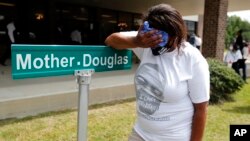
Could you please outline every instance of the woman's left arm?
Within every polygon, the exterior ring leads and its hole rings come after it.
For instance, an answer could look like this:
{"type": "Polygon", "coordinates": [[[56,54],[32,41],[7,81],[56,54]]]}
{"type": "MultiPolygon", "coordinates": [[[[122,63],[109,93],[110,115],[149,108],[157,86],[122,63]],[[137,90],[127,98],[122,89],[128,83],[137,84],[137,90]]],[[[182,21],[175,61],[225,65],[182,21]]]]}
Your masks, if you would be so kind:
{"type": "Polygon", "coordinates": [[[203,103],[198,103],[194,104],[194,114],[193,119],[192,126],[191,141],[202,141],[202,138],[204,133],[206,122],[207,112],[208,102],[201,102],[203,103]]]}
{"type": "Polygon", "coordinates": [[[209,101],[210,95],[210,77],[209,66],[206,60],[200,53],[196,51],[196,56],[194,52],[194,55],[192,67],[192,77],[193,78],[188,81],[189,87],[189,94],[194,106],[194,112],[192,124],[192,128],[191,137],[190,141],[202,141],[203,136],[205,129],[207,114],[207,109],[209,101]]]}

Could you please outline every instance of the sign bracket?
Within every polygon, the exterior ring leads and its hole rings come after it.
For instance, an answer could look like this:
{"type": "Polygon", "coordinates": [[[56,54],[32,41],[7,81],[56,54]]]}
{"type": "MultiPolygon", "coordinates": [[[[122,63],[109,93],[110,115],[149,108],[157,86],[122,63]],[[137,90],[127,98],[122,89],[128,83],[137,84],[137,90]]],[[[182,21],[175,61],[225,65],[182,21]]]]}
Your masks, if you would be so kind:
{"type": "Polygon", "coordinates": [[[75,75],[77,78],[77,82],[79,86],[78,97],[78,119],[77,126],[77,141],[87,141],[87,136],[88,110],[88,100],[89,90],[89,86],[91,79],[91,77],[94,72],[94,70],[90,69],[88,70],[75,70],[75,75]]]}

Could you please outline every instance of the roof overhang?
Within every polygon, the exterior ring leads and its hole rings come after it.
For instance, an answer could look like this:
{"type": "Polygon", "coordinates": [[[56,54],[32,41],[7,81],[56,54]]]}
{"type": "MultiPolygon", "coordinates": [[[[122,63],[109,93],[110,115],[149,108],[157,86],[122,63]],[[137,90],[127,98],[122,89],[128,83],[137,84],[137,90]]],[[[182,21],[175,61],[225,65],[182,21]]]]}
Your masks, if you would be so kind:
{"type": "MultiPolygon", "coordinates": [[[[148,9],[150,7],[154,5],[162,3],[166,3],[171,5],[179,11],[183,16],[192,15],[196,15],[203,14],[204,12],[204,6],[205,0],[71,0],[71,2],[76,2],[88,5],[100,7],[105,8],[113,9],[121,11],[133,12],[138,13],[142,13],[148,9]]],[[[250,0],[229,0],[228,10],[229,12],[236,11],[246,10],[250,10],[250,0]]],[[[57,0],[59,1],[63,1],[68,2],[67,0],[57,0]]]]}

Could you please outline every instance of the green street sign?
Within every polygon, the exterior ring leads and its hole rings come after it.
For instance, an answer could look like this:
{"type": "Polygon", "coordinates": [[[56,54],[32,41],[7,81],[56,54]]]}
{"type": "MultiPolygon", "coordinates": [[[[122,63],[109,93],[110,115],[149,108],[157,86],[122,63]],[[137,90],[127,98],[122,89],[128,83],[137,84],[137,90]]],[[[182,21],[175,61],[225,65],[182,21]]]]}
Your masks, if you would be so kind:
{"type": "Polygon", "coordinates": [[[88,45],[36,45],[16,44],[11,45],[12,55],[11,59],[12,61],[12,75],[13,79],[31,78],[53,76],[74,74],[75,70],[85,70],[94,69],[95,72],[130,69],[132,60],[132,52],[129,50],[116,50],[112,48],[106,46],[88,45]]]}

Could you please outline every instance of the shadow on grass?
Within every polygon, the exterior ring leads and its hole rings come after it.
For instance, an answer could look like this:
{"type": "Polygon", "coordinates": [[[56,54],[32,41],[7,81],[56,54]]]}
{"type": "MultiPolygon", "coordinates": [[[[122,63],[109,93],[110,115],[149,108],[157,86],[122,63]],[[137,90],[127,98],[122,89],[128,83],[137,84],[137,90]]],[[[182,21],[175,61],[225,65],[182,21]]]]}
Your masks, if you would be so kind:
{"type": "Polygon", "coordinates": [[[250,106],[244,106],[242,107],[234,107],[231,109],[225,109],[222,111],[237,113],[246,114],[250,114],[250,106]]]}
{"type": "MultiPolygon", "coordinates": [[[[63,114],[72,113],[70,112],[75,112],[78,110],[76,109],[66,109],[68,110],[55,111],[43,113],[33,116],[29,116],[22,118],[12,118],[1,120],[0,121],[0,127],[6,125],[16,123],[24,122],[36,119],[38,119],[50,116],[57,116],[63,114]]],[[[112,101],[107,103],[91,105],[88,109],[91,110],[91,109],[95,109],[111,106],[118,104],[123,104],[129,102],[135,101],[135,98],[129,98],[131,99],[120,100],[112,101]]]]}

